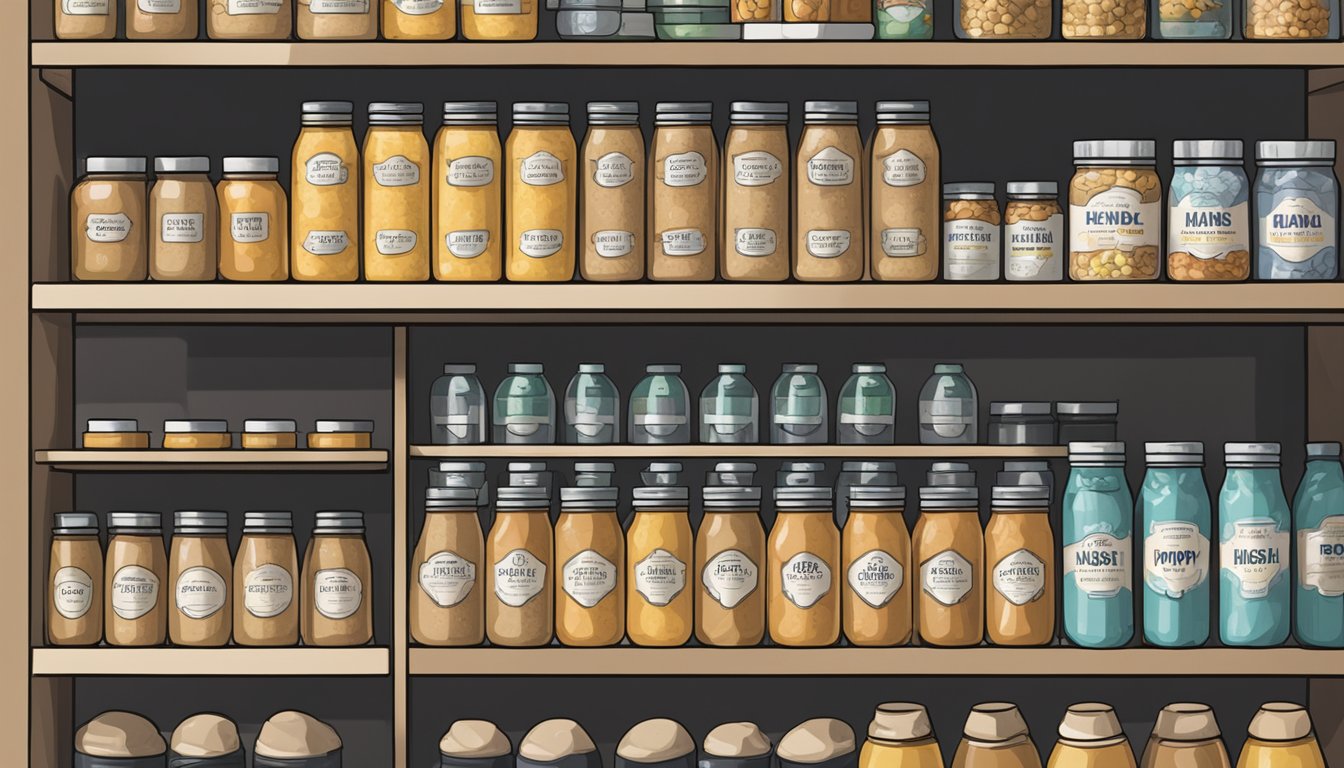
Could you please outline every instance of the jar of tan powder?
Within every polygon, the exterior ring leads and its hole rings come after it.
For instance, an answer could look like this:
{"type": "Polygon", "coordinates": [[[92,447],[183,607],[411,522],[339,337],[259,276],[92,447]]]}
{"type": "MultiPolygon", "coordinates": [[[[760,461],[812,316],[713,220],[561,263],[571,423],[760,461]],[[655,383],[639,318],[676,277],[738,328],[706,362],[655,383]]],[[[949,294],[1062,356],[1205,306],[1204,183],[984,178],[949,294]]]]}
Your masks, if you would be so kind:
{"type": "Polygon", "coordinates": [[[169,743],[169,763],[172,768],[246,768],[246,758],[241,746],[236,724],[227,718],[211,713],[204,713],[185,718],[172,733],[169,743]]]}
{"type": "Polygon", "coordinates": [[[229,551],[227,513],[215,511],[179,511],[174,513],[175,523],[169,562],[169,580],[173,587],[174,603],[169,614],[169,638],[174,645],[212,647],[227,645],[231,635],[232,621],[228,592],[232,577],[232,559],[229,551]]]}
{"type": "Polygon", "coordinates": [[[788,106],[787,102],[732,102],[729,131],[724,146],[723,203],[722,275],[725,279],[735,281],[782,281],[788,279],[790,267],[789,201],[790,197],[788,106]]]}
{"type": "Polygon", "coordinates": [[[208,157],[160,157],[155,160],[156,181],[150,193],[149,210],[149,274],[152,279],[163,281],[209,281],[216,279],[218,258],[217,246],[218,208],[215,188],[208,175],[210,164],[208,157]]]}
{"type": "Polygon", "coordinates": [[[370,556],[365,542],[363,513],[356,511],[324,511],[316,513],[316,524],[304,557],[301,626],[301,633],[305,644],[315,646],[354,646],[367,644],[373,638],[372,615],[373,589],[370,556]]]}
{"type": "Polygon", "coordinates": [[[107,711],[89,721],[79,728],[74,737],[74,768],[112,768],[119,765],[128,768],[144,768],[164,766],[167,746],[155,725],[140,715],[122,711],[107,711]]]}
{"type": "Polygon", "coordinates": [[[197,37],[199,8],[197,0],[126,0],[126,35],[129,40],[193,40],[197,37]]]}
{"type": "Polygon", "coordinates": [[[644,214],[645,145],[639,122],[638,102],[592,102],[587,105],[589,129],[582,148],[583,179],[581,184],[580,217],[580,271],[584,280],[610,282],[640,280],[645,272],[644,214]]]}
{"type": "Polygon", "coordinates": [[[514,768],[515,764],[511,742],[506,734],[493,723],[485,720],[456,720],[439,741],[440,761],[435,768],[514,768]]]}
{"type": "Polygon", "coordinates": [[[217,188],[220,217],[219,272],[224,279],[234,281],[283,281],[289,278],[289,246],[288,205],[285,191],[277,179],[279,160],[273,157],[224,157],[223,162],[223,177],[217,188]]]}
{"type": "Polygon", "coordinates": [[[253,751],[253,768],[341,768],[343,744],[341,738],[331,726],[307,714],[296,711],[283,711],[274,715],[262,726],[253,751]]]}
{"type": "Polygon", "coordinates": [[[293,22],[291,0],[207,0],[207,34],[210,39],[235,40],[284,40],[290,38],[293,22]]]}
{"type": "Polygon", "coordinates": [[[250,511],[245,513],[243,534],[233,568],[233,595],[234,641],[241,646],[285,646],[297,644],[299,633],[299,605],[294,589],[298,573],[298,557],[292,529],[292,513],[287,511],[250,511]]]}
{"type": "Polygon", "coordinates": [[[857,103],[850,101],[808,101],[805,106],[805,125],[796,156],[794,211],[795,232],[794,275],[799,280],[813,282],[840,282],[861,280],[864,272],[864,188],[861,162],[862,147],[857,124],[857,103]]]}
{"type": "Polygon", "coordinates": [[[492,645],[514,647],[534,647],[548,645],[553,635],[554,605],[553,577],[554,541],[550,519],[551,501],[548,473],[544,464],[510,464],[510,486],[498,488],[495,519],[486,541],[487,587],[485,616],[487,637],[492,645]]]}
{"type": "Polygon", "coordinates": [[[147,646],[162,645],[166,640],[167,620],[166,594],[163,585],[167,578],[167,559],[161,528],[161,519],[159,513],[139,512],[113,512],[108,515],[109,540],[105,576],[105,599],[106,640],[112,646],[147,646]]]}
{"type": "Polygon", "coordinates": [[[380,2],[376,0],[297,0],[295,24],[297,35],[301,40],[371,40],[377,37],[380,2]]]}
{"type": "Polygon", "coordinates": [[[433,487],[427,492],[424,523],[410,561],[415,582],[411,587],[409,614],[411,636],[416,643],[433,646],[467,646],[480,644],[484,638],[484,603],[481,567],[483,563],[484,537],[478,514],[481,504],[479,490],[469,487],[433,487]]]}
{"type": "Polygon", "coordinates": [[[938,277],[941,239],[940,180],[940,149],[930,123],[929,101],[883,101],[876,104],[877,127],[868,144],[871,199],[871,223],[868,233],[869,266],[873,279],[884,281],[931,281],[938,277]]]}
{"type": "Polygon", "coordinates": [[[86,175],[71,192],[71,233],[72,269],[75,279],[87,281],[137,281],[146,279],[147,268],[146,204],[147,194],[146,163],[145,158],[125,157],[89,157],[85,162],[86,175]]]}
{"type": "Polygon", "coordinates": [[[656,281],[712,281],[717,270],[718,216],[717,187],[719,152],[711,124],[712,104],[707,102],[663,102],[657,104],[653,145],[653,169],[650,175],[649,211],[649,278],[656,281]]]}
{"type": "Polygon", "coordinates": [[[99,537],[99,523],[96,515],[84,511],[55,514],[50,553],[47,610],[47,638],[49,644],[65,646],[94,645],[101,639],[103,630],[102,584],[103,580],[103,555],[99,537]]]}
{"type": "Polygon", "coordinates": [[[63,40],[94,40],[115,38],[117,28],[118,0],[54,0],[54,31],[57,38],[63,40]]]}

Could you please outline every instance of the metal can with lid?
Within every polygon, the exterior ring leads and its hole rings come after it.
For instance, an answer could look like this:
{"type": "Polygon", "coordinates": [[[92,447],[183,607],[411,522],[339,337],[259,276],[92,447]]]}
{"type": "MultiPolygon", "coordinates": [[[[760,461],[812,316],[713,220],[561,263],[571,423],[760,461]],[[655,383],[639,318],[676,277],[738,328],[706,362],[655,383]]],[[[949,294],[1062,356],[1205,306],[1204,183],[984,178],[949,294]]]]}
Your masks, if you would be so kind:
{"type": "Polygon", "coordinates": [[[86,449],[147,449],[149,445],[150,432],[139,430],[137,419],[90,419],[82,436],[82,447],[86,449]]]}
{"type": "Polygon", "coordinates": [[[297,446],[297,422],[290,419],[250,419],[244,421],[244,428],[240,438],[242,448],[249,449],[294,450],[297,446]]]}
{"type": "Polygon", "coordinates": [[[371,440],[375,422],[367,420],[320,420],[315,422],[315,431],[308,433],[308,445],[309,449],[366,450],[371,448],[371,440]]]}
{"type": "Polygon", "coordinates": [[[1052,404],[1048,401],[1034,402],[993,402],[990,406],[990,417],[987,430],[987,437],[989,445],[1056,445],[1056,427],[1052,404]]]}

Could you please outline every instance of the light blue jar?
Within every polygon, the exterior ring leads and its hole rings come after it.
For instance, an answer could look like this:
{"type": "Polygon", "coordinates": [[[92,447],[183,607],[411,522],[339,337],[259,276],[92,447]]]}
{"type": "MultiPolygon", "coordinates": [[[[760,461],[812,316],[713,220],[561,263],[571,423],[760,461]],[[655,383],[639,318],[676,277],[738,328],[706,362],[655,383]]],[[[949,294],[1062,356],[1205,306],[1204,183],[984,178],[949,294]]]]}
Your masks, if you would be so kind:
{"type": "Polygon", "coordinates": [[[1338,275],[1338,245],[1339,185],[1334,173],[1335,141],[1263,141],[1257,143],[1256,153],[1258,170],[1255,187],[1255,212],[1258,228],[1255,256],[1257,278],[1263,280],[1335,280],[1338,275]]]}
{"type": "Polygon", "coordinates": [[[700,442],[708,444],[754,444],[759,442],[759,399],[754,387],[746,376],[746,366],[738,364],[720,364],[718,368],[718,375],[705,387],[700,396],[700,442]]]}
{"type": "Polygon", "coordinates": [[[632,392],[629,405],[629,442],[633,444],[687,444],[691,442],[690,407],[689,392],[680,376],[681,366],[677,364],[654,364],[646,366],[646,375],[636,386],[632,392]]]}
{"type": "Polygon", "coordinates": [[[1134,633],[1132,542],[1134,503],[1124,472],[1124,442],[1073,442],[1068,445],[1070,470],[1062,505],[1063,587],[1064,631],[1069,640],[1079,646],[1091,648],[1114,648],[1128,644],[1134,633]]]}
{"type": "Polygon", "coordinates": [[[879,363],[860,363],[852,366],[852,374],[841,390],[838,406],[837,443],[844,444],[889,445],[894,443],[896,392],[894,386],[886,374],[886,365],[879,363]]]}
{"type": "Polygon", "coordinates": [[[1270,646],[1282,644],[1288,638],[1290,623],[1290,540],[1292,522],[1280,475],[1280,445],[1276,443],[1227,443],[1225,447],[1227,469],[1219,500],[1218,518],[1220,527],[1220,633],[1223,644],[1239,646],[1270,646]]]}
{"type": "Polygon", "coordinates": [[[613,382],[605,375],[605,365],[587,363],[579,365],[577,372],[568,385],[564,401],[565,419],[565,441],[569,444],[609,444],[618,442],[620,434],[619,423],[620,401],[619,393],[613,382]]]}
{"type": "Polygon", "coordinates": [[[976,444],[978,440],[978,400],[976,388],[965,372],[961,364],[935,364],[933,375],[922,386],[919,398],[919,435],[921,444],[976,444]]]}
{"type": "Polygon", "coordinates": [[[1308,443],[1307,448],[1307,465],[1293,504],[1297,546],[1296,611],[1296,637],[1301,644],[1318,647],[1344,648],[1344,473],[1341,469],[1341,447],[1339,443],[1308,443]]]}
{"type": "Polygon", "coordinates": [[[492,426],[493,442],[500,444],[553,444],[555,440],[555,412],[556,406],[554,394],[544,375],[544,367],[538,363],[515,363],[508,366],[508,375],[500,384],[494,394],[492,426]]]}
{"type": "Polygon", "coordinates": [[[1203,475],[1203,444],[1196,442],[1146,443],[1147,468],[1141,488],[1136,515],[1141,518],[1144,539],[1143,582],[1143,621],[1144,639],[1148,644],[1164,647],[1189,647],[1203,645],[1209,637],[1211,612],[1209,575],[1212,516],[1210,499],[1203,475]]]}
{"type": "Polygon", "coordinates": [[[771,391],[771,444],[825,444],[829,441],[828,399],[825,386],[818,374],[818,366],[814,364],[798,364],[790,363],[783,366],[781,375],[776,379],[771,391]]]}

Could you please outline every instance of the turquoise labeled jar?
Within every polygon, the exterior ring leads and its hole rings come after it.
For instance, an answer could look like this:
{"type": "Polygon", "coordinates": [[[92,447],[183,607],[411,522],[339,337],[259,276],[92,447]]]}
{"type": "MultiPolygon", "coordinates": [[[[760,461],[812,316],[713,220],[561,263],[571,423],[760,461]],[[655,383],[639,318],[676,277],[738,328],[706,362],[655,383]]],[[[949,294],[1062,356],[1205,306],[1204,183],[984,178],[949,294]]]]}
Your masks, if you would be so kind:
{"type": "Polygon", "coordinates": [[[1147,644],[1163,647],[1190,647],[1203,645],[1209,638],[1211,612],[1209,575],[1212,514],[1210,497],[1203,475],[1203,444],[1196,442],[1146,443],[1146,469],[1135,514],[1142,519],[1143,547],[1143,637],[1147,644]]]}
{"type": "Polygon", "coordinates": [[[1237,646],[1276,646],[1287,640],[1290,626],[1290,538],[1292,527],[1290,511],[1282,486],[1280,471],[1280,445],[1276,443],[1226,443],[1225,448],[1226,473],[1219,499],[1218,517],[1220,528],[1220,633],[1223,644],[1237,646]]]}
{"type": "Polygon", "coordinates": [[[1127,645],[1134,634],[1132,543],[1134,502],[1124,474],[1124,442],[1073,442],[1068,444],[1070,469],[1062,506],[1063,582],[1064,634],[1076,645],[1091,648],[1112,648],[1127,645]]]}
{"type": "Polygon", "coordinates": [[[1296,539],[1296,638],[1302,645],[1327,648],[1344,648],[1344,472],[1341,468],[1341,447],[1339,443],[1308,443],[1305,473],[1294,498],[1293,511],[1296,539]]]}

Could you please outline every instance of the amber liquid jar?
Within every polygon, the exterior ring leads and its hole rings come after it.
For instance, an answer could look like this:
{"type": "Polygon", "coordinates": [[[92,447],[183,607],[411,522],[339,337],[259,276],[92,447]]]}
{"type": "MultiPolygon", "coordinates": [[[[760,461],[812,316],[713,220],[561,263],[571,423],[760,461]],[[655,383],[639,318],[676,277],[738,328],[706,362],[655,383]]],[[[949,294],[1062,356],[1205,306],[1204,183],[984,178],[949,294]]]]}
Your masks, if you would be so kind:
{"type": "Polygon", "coordinates": [[[989,641],[997,645],[1036,646],[1049,644],[1055,636],[1055,544],[1049,521],[1049,489],[1044,487],[1014,486],[994,488],[992,513],[984,533],[986,625],[989,641]]]}
{"type": "Polygon", "coordinates": [[[845,584],[842,611],[844,633],[849,642],[858,646],[891,646],[909,644],[912,633],[912,613],[910,581],[910,539],[904,517],[904,489],[897,487],[856,487],[851,488],[848,515],[842,535],[842,550],[845,573],[845,584]]]}
{"type": "Polygon", "coordinates": [[[912,565],[918,568],[916,576],[917,596],[915,603],[916,624],[920,641],[925,644],[939,646],[973,646],[982,642],[984,632],[983,535],[979,520],[978,495],[975,488],[943,487],[921,488],[921,515],[912,535],[912,565]]]}
{"type": "Polygon", "coordinates": [[[765,533],[760,515],[761,488],[746,486],[712,486],[704,488],[704,515],[696,535],[695,559],[697,579],[695,586],[695,636],[704,645],[740,647],[760,645],[765,633],[766,597],[761,569],[766,563],[765,533]]]}
{"type": "Polygon", "coordinates": [[[841,556],[840,533],[835,524],[831,489],[815,487],[776,487],[775,496],[777,517],[770,533],[768,548],[768,617],[771,642],[779,645],[801,647],[830,646],[839,639],[841,622],[840,585],[836,582],[841,556]]]}
{"type": "Polygon", "coordinates": [[[72,189],[70,209],[72,272],[75,279],[83,281],[138,281],[146,279],[148,262],[146,161],[142,158],[91,157],[86,160],[86,176],[72,189]]]}
{"type": "Polygon", "coordinates": [[[494,645],[517,647],[533,647],[549,644],[553,633],[554,599],[551,572],[554,563],[552,530],[550,516],[549,488],[507,488],[499,488],[495,520],[486,543],[486,561],[489,565],[485,613],[487,638],[494,645]]]}
{"type": "Polygon", "coordinates": [[[616,511],[617,489],[608,487],[561,488],[561,512],[555,527],[555,553],[556,637],[564,645],[589,647],[615,645],[623,638],[625,627],[624,575],[625,569],[624,537],[616,511]]]}
{"type": "Polygon", "coordinates": [[[626,534],[627,563],[627,632],[633,644],[645,646],[669,647],[684,645],[691,637],[694,608],[693,593],[687,588],[689,566],[694,556],[694,541],[689,520],[689,493],[687,488],[669,485],[652,485],[634,489],[634,515],[626,534]]]}

